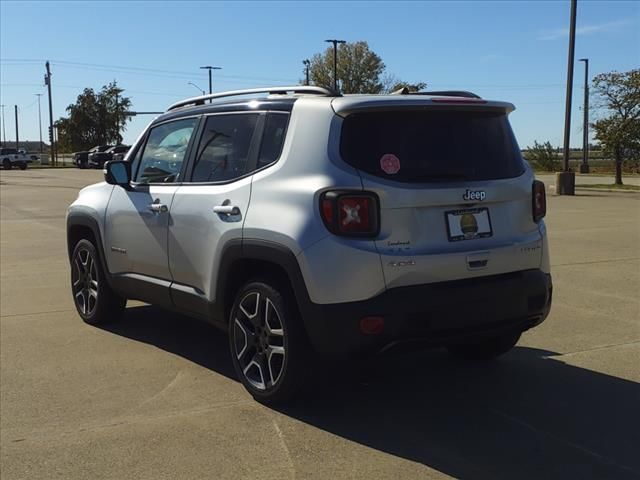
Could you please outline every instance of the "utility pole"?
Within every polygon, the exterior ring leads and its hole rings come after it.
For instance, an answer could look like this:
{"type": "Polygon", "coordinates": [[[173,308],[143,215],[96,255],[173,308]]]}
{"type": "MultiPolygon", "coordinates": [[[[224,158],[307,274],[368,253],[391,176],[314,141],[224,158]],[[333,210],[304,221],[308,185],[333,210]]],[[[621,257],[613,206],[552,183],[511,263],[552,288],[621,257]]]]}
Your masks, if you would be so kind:
{"type": "Polygon", "coordinates": [[[118,107],[118,96],[117,83],[114,79],[115,91],[115,116],[116,136],[116,140],[117,144],[120,144],[119,128],[118,107]]]}
{"type": "Polygon", "coordinates": [[[583,58],[578,60],[585,63],[584,91],[583,116],[583,160],[580,166],[580,173],[589,173],[588,157],[589,155],[589,143],[588,139],[589,125],[589,83],[588,78],[589,58],[583,58]]]}
{"type": "Polygon", "coordinates": [[[48,88],[49,117],[50,123],[49,129],[50,151],[50,160],[52,165],[55,165],[55,145],[53,131],[53,111],[52,104],[51,83],[51,79],[50,64],[48,60],[45,65],[46,67],[45,84],[48,88]]]}
{"type": "Polygon", "coordinates": [[[19,141],[18,122],[18,106],[16,105],[14,105],[15,115],[16,141],[16,150],[19,149],[19,141]]]}
{"type": "Polygon", "coordinates": [[[310,74],[310,62],[308,59],[304,59],[302,63],[305,65],[306,83],[304,84],[308,86],[310,83],[309,72],[310,74]]]}
{"type": "Polygon", "coordinates": [[[40,97],[44,94],[38,93],[40,94],[33,94],[37,96],[38,100],[38,115],[39,129],[40,149],[40,153],[43,153],[42,131],[41,116],[41,110],[40,97]]]}
{"type": "Polygon", "coordinates": [[[331,39],[327,39],[329,40],[325,40],[325,42],[334,44],[333,45],[334,53],[333,57],[334,63],[334,89],[337,93],[338,91],[337,67],[337,45],[340,44],[344,44],[347,42],[343,40],[331,39]]]}
{"type": "Polygon", "coordinates": [[[6,144],[5,122],[4,111],[5,105],[0,105],[2,113],[2,143],[4,147],[6,144]]]}
{"type": "MultiPolygon", "coordinates": [[[[209,94],[213,93],[212,92],[212,71],[215,70],[221,70],[222,68],[223,67],[213,66],[201,66],[200,69],[204,69],[208,70],[209,84],[209,94]]],[[[211,104],[211,99],[210,102],[211,104]]]]}
{"type": "Polygon", "coordinates": [[[577,0],[571,0],[570,26],[569,37],[569,45],[567,71],[567,77],[564,136],[563,171],[556,174],[556,193],[559,195],[575,195],[575,172],[569,171],[570,139],[571,115],[573,78],[574,62],[576,13],[577,5],[577,0]]]}

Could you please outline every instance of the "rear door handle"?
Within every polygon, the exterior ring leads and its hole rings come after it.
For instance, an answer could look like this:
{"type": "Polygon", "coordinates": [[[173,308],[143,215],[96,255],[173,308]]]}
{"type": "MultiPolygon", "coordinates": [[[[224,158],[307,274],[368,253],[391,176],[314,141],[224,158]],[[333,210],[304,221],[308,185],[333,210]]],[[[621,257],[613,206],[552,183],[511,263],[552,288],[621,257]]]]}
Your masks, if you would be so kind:
{"type": "Polygon", "coordinates": [[[168,208],[165,204],[157,203],[153,203],[148,205],[148,209],[153,212],[156,213],[164,213],[168,212],[168,208]]]}
{"type": "Polygon", "coordinates": [[[240,211],[239,207],[230,205],[219,205],[213,207],[213,212],[218,214],[235,215],[240,215],[240,211]]]}

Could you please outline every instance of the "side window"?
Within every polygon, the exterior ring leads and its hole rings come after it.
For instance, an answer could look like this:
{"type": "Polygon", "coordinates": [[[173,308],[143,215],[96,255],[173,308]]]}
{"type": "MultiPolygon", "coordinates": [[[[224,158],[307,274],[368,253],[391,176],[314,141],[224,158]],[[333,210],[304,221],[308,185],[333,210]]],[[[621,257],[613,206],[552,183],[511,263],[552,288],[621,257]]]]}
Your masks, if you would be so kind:
{"type": "Polygon", "coordinates": [[[197,123],[197,118],[189,118],[163,124],[153,128],[148,135],[148,139],[141,156],[140,163],[135,179],[139,183],[170,183],[178,181],[190,139],[197,123]]]}
{"type": "Polygon", "coordinates": [[[276,161],[280,155],[284,141],[289,115],[284,113],[270,113],[267,118],[261,145],[257,168],[260,168],[276,161]]]}
{"type": "Polygon", "coordinates": [[[198,149],[192,176],[192,182],[212,182],[232,180],[249,172],[249,150],[259,114],[247,114],[214,115],[207,118],[205,128],[198,149]]]}

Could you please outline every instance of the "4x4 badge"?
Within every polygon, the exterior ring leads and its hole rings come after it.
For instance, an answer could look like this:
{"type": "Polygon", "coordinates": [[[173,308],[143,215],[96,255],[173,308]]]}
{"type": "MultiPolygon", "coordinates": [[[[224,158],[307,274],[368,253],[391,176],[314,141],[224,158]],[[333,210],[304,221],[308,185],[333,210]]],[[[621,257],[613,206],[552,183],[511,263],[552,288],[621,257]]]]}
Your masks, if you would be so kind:
{"type": "Polygon", "coordinates": [[[467,189],[463,196],[463,200],[478,200],[482,201],[486,198],[486,194],[485,191],[474,191],[467,189]]]}

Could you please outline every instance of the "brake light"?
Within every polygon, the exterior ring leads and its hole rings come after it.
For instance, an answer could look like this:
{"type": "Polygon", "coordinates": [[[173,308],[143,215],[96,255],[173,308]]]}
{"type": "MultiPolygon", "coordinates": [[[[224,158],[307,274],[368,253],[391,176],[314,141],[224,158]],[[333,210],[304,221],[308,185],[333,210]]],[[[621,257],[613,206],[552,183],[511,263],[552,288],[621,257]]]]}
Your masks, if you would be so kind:
{"type": "Polygon", "coordinates": [[[532,212],[534,222],[539,222],[546,214],[546,197],[545,186],[543,182],[536,180],[533,182],[532,193],[532,212]]]}
{"type": "Polygon", "coordinates": [[[472,98],[460,98],[454,97],[456,98],[432,98],[431,101],[435,103],[439,103],[468,104],[473,103],[480,104],[484,104],[488,102],[482,99],[472,98]]]}
{"type": "Polygon", "coordinates": [[[320,210],[322,218],[328,230],[337,235],[343,236],[366,237],[373,237],[378,235],[378,200],[375,194],[367,192],[330,191],[323,194],[320,201],[320,210]]]}

